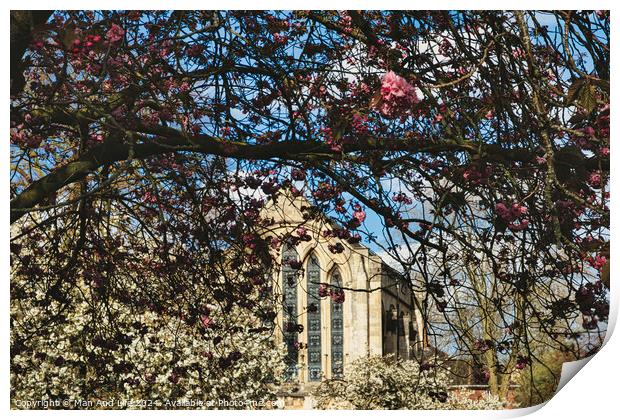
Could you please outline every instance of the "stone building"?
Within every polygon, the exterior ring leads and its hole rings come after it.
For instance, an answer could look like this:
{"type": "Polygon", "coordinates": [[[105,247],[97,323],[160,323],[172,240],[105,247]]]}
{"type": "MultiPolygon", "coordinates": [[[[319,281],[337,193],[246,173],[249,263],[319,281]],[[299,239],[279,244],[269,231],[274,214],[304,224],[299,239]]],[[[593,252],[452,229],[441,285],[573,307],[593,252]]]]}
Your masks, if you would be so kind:
{"type": "Polygon", "coordinates": [[[311,210],[305,199],[284,194],[267,206],[265,217],[271,218],[273,223],[267,235],[284,238],[288,233],[298,237],[301,232],[306,240],[283,244],[281,255],[282,271],[273,279],[274,289],[282,302],[277,319],[276,336],[288,344],[288,380],[294,383],[307,384],[341,376],[349,363],[357,358],[372,355],[398,354],[402,359],[409,359],[415,351],[423,349],[427,341],[419,304],[410,289],[400,280],[397,272],[389,267],[382,259],[365,246],[334,238],[327,239],[320,233],[340,228],[336,223],[321,215],[310,220],[303,215],[311,210]],[[334,296],[326,296],[330,291],[334,296]]]}

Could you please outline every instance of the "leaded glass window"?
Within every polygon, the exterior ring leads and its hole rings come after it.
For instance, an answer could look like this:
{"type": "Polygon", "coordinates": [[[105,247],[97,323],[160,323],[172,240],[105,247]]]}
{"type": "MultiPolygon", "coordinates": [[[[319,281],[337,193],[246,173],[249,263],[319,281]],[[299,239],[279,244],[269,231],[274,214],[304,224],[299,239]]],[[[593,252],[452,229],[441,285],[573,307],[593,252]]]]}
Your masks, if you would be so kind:
{"type": "MultiPolygon", "coordinates": [[[[343,303],[337,303],[330,299],[331,331],[331,368],[332,378],[342,377],[343,373],[343,308],[343,303]]],[[[331,277],[331,286],[337,288],[342,287],[340,273],[336,270],[331,277]]]]}
{"type": "Polygon", "coordinates": [[[308,338],[308,353],[309,357],[308,364],[308,377],[310,381],[317,381],[321,380],[322,367],[321,358],[321,303],[318,295],[318,291],[320,283],[320,267],[318,261],[315,256],[312,256],[308,264],[307,273],[307,304],[308,338]]]}
{"type": "Polygon", "coordinates": [[[287,380],[296,380],[298,377],[298,331],[297,327],[298,321],[297,298],[297,288],[298,270],[292,268],[288,262],[291,261],[298,261],[299,257],[293,246],[285,245],[282,261],[283,308],[283,334],[287,349],[287,355],[285,359],[287,366],[285,376],[287,380]]]}

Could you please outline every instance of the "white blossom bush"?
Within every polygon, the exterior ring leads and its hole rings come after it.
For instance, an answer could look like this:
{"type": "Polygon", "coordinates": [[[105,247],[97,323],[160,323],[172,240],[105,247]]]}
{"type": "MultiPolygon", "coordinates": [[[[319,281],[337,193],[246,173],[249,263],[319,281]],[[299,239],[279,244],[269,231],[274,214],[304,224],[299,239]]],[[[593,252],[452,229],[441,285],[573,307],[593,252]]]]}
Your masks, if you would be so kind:
{"type": "MultiPolygon", "coordinates": [[[[171,401],[202,400],[205,408],[228,408],[217,401],[274,401],[277,387],[285,369],[284,358],[286,352],[284,346],[275,344],[272,325],[261,325],[252,312],[241,307],[225,308],[210,305],[195,322],[189,322],[186,317],[156,308],[152,310],[137,310],[129,304],[113,299],[99,300],[85,287],[76,287],[64,303],[52,300],[41,306],[45,298],[45,284],[13,276],[14,290],[34,292],[27,299],[19,293],[11,299],[11,398],[13,407],[17,401],[34,401],[63,399],[96,401],[113,398],[118,401],[146,400],[160,403],[157,408],[180,408],[170,406],[171,401]]],[[[124,285],[127,294],[138,293],[129,283],[124,285]]],[[[237,406],[229,408],[260,408],[252,405],[237,406]]]]}
{"type": "MultiPolygon", "coordinates": [[[[466,410],[497,410],[507,408],[504,402],[499,399],[499,397],[488,392],[484,392],[481,396],[476,396],[474,391],[459,391],[459,392],[450,392],[447,402],[446,407],[441,407],[441,409],[466,410]]],[[[511,407],[515,408],[518,406],[514,404],[511,407]]]]}
{"type": "Polygon", "coordinates": [[[487,393],[477,400],[473,400],[471,392],[452,393],[448,391],[449,380],[448,372],[420,364],[414,361],[395,361],[390,357],[371,356],[353,361],[347,368],[343,379],[329,380],[321,383],[312,394],[318,409],[362,409],[366,410],[389,409],[498,409],[505,408],[498,398],[487,393]]]}

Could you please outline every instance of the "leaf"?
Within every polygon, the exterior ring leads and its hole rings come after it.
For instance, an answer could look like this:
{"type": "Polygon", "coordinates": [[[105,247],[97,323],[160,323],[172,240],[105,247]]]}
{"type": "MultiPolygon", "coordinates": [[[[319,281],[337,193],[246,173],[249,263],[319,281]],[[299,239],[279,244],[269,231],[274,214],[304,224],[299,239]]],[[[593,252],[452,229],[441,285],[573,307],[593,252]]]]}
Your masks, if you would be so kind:
{"type": "Polygon", "coordinates": [[[596,87],[589,82],[584,85],[582,89],[580,89],[578,103],[581,107],[585,109],[588,114],[597,106],[596,87]]]}
{"type": "Polygon", "coordinates": [[[583,85],[586,81],[587,80],[583,78],[579,78],[579,79],[574,80],[567,92],[566,98],[566,102],[569,104],[574,103],[579,94],[583,85]]]}
{"type": "Polygon", "coordinates": [[[569,104],[575,103],[589,113],[597,106],[597,97],[596,82],[588,78],[580,78],[573,81],[566,94],[566,103],[569,104]]]}

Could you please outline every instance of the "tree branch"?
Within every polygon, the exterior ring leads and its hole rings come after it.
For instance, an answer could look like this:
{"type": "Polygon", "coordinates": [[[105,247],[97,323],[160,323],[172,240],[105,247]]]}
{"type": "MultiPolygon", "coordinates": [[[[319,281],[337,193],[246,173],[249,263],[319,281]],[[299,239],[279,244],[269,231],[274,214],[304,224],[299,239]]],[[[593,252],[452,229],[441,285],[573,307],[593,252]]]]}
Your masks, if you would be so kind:
{"type": "Polygon", "coordinates": [[[24,59],[24,55],[29,45],[40,28],[40,26],[48,20],[53,11],[45,10],[30,11],[28,10],[10,10],[10,74],[11,82],[10,91],[12,96],[19,94],[22,90],[25,84],[23,72],[26,67],[27,63],[24,59]]]}

